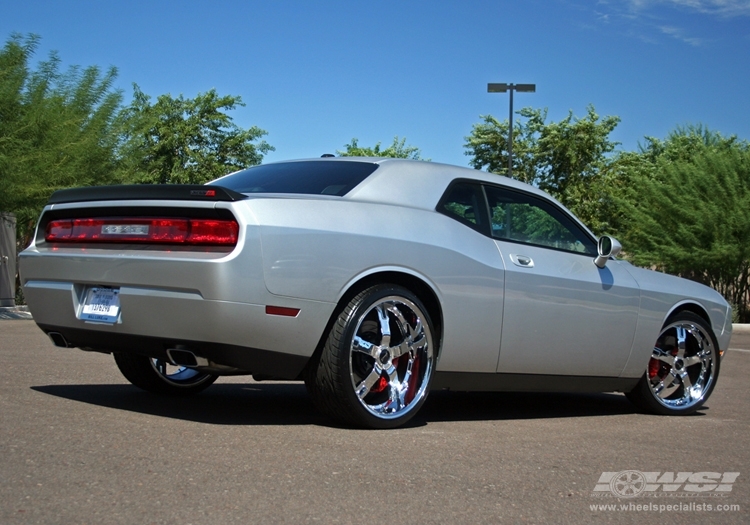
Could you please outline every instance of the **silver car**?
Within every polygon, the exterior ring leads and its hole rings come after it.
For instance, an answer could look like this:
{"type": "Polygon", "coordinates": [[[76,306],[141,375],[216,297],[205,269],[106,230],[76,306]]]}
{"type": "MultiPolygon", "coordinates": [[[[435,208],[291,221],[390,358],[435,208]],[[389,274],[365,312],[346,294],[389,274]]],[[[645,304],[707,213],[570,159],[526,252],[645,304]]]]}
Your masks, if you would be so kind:
{"type": "Polygon", "coordinates": [[[317,407],[337,420],[360,427],[393,428],[413,418],[431,390],[623,392],[641,409],[658,414],[691,414],[705,403],[717,382],[721,359],[731,337],[731,307],[716,291],[694,282],[636,267],[616,258],[621,246],[611,236],[598,239],[560,203],[534,187],[496,175],[435,163],[392,159],[326,158],[266,164],[237,172],[203,185],[93,187],[57,191],[42,212],[32,244],[20,256],[23,290],[36,322],[57,346],[112,353],[121,372],[134,385],[157,394],[186,395],[202,391],[222,375],[252,374],[255,379],[303,380],[317,407]]]}

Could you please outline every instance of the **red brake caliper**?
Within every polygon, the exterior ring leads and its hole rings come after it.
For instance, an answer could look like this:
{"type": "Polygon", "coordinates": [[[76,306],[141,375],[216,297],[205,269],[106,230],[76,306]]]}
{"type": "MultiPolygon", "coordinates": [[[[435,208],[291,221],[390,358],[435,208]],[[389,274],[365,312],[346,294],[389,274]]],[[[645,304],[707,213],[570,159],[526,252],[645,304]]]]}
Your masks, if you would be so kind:
{"type": "MultiPolygon", "coordinates": [[[[383,391],[388,387],[389,383],[388,379],[386,375],[382,375],[370,391],[370,393],[379,393],[383,391]]],[[[392,365],[397,368],[398,366],[398,358],[394,358],[392,361],[392,365]]]]}
{"type": "Polygon", "coordinates": [[[388,380],[383,374],[379,379],[370,391],[370,393],[379,393],[385,390],[385,389],[388,385],[388,380]]]}
{"type": "Polygon", "coordinates": [[[419,354],[417,354],[412,364],[411,375],[409,379],[408,386],[408,390],[405,397],[405,403],[410,403],[414,398],[416,394],[419,369],[420,358],[419,354]]]}
{"type": "Polygon", "coordinates": [[[658,374],[660,367],[660,361],[656,359],[651,358],[648,365],[648,375],[649,379],[655,378],[658,374]]]}
{"type": "MultiPolygon", "coordinates": [[[[667,364],[657,359],[651,358],[649,362],[648,369],[648,373],[649,379],[653,379],[658,376],[661,378],[666,377],[669,367],[667,364]]],[[[671,356],[676,356],[678,352],[678,348],[674,347],[670,352],[671,356]]]]}

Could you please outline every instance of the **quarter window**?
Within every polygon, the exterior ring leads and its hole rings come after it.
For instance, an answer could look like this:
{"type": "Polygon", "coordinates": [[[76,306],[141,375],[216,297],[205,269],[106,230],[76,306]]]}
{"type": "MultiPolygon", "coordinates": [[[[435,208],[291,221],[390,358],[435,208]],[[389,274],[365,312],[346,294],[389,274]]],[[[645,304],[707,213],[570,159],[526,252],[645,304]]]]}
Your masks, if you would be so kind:
{"type": "Polygon", "coordinates": [[[486,205],[483,193],[481,187],[477,184],[462,182],[452,185],[438,206],[438,211],[447,215],[470,227],[486,234],[486,205]]]}

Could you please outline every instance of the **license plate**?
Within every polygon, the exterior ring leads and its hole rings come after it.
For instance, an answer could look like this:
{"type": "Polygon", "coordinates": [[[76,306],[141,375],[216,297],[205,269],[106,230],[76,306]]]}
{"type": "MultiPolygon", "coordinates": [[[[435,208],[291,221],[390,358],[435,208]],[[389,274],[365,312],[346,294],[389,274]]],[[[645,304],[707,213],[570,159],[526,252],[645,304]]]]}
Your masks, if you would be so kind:
{"type": "Polygon", "coordinates": [[[116,323],[118,318],[120,309],[119,294],[119,288],[97,287],[92,287],[87,290],[80,318],[86,321],[91,321],[107,323],[116,323]]]}

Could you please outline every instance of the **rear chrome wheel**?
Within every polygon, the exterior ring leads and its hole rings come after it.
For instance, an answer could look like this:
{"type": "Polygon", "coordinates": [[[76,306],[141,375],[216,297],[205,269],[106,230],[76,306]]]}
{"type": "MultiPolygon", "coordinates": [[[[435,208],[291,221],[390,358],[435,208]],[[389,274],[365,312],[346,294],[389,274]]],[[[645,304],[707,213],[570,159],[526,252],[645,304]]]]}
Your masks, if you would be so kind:
{"type": "Polygon", "coordinates": [[[337,419],[359,426],[374,428],[393,428],[404,424],[416,413],[426,399],[435,363],[433,327],[427,311],[416,296],[404,288],[393,285],[378,285],[363,292],[353,298],[337,319],[317,361],[313,363],[306,382],[314,400],[320,409],[337,419]]]}
{"type": "Polygon", "coordinates": [[[114,357],[117,365],[123,375],[135,386],[154,393],[167,395],[180,396],[195,394],[210,386],[216,380],[217,376],[186,367],[173,365],[166,361],[136,354],[122,353],[115,353],[114,357]]]}
{"type": "Polygon", "coordinates": [[[641,408],[650,412],[667,415],[692,413],[702,406],[711,394],[718,376],[720,361],[716,339],[707,322],[699,316],[689,312],[681,312],[669,320],[662,330],[655,344],[646,372],[634,390],[628,394],[629,399],[641,408]]]}

